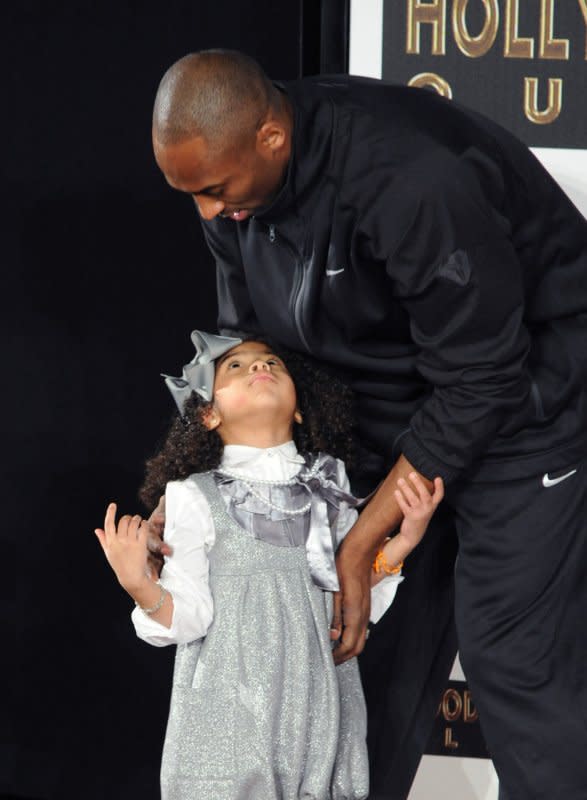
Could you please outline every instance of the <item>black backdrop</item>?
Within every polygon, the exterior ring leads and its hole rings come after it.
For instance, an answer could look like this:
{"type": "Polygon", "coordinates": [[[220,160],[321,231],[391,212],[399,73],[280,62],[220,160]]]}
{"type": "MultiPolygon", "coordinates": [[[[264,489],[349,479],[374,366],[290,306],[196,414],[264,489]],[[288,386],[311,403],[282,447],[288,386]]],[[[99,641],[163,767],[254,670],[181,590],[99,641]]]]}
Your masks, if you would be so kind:
{"type": "Polygon", "coordinates": [[[2,97],[2,315],[2,488],[4,578],[0,583],[3,686],[0,719],[0,795],[4,797],[97,800],[158,798],[158,772],[167,706],[173,651],[152,649],[134,637],[129,618],[130,601],[114,581],[93,533],[109,500],[116,500],[124,510],[135,511],[143,461],[163,431],[172,406],[157,372],[175,370],[191,356],[188,334],[192,327],[215,328],[214,274],[191,200],[168,189],[152,158],[150,139],[151,106],[160,76],[173,61],[191,50],[213,46],[235,47],[257,57],[272,77],[286,78],[343,65],[344,25],[331,34],[325,23],[332,3],[262,0],[201,2],[182,0],[98,3],[82,0],[47,3],[38,1],[13,3],[1,11],[2,97]]]}

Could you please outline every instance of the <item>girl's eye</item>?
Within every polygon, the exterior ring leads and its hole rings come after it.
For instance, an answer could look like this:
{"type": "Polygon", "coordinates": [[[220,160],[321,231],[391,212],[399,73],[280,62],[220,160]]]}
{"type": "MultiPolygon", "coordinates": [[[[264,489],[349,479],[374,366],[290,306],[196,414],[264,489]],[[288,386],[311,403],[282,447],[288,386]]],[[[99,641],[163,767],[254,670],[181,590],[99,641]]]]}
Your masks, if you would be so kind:
{"type": "Polygon", "coordinates": [[[230,361],[228,365],[227,369],[237,368],[240,366],[240,362],[236,361],[230,361]]]}
{"type": "Polygon", "coordinates": [[[278,359],[272,358],[268,358],[270,359],[267,359],[266,363],[272,365],[279,365],[280,361],[279,363],[278,359]]]}

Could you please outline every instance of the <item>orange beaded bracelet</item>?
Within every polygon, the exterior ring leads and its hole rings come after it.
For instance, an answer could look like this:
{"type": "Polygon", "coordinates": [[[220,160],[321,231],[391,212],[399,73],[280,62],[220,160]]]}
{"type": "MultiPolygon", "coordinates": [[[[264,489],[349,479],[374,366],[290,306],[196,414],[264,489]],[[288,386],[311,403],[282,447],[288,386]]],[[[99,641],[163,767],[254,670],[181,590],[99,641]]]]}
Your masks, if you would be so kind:
{"type": "Polygon", "coordinates": [[[382,572],[388,575],[398,574],[402,569],[404,562],[402,561],[393,566],[388,563],[384,553],[383,549],[380,549],[377,554],[373,563],[373,569],[376,574],[380,574],[382,572]]]}

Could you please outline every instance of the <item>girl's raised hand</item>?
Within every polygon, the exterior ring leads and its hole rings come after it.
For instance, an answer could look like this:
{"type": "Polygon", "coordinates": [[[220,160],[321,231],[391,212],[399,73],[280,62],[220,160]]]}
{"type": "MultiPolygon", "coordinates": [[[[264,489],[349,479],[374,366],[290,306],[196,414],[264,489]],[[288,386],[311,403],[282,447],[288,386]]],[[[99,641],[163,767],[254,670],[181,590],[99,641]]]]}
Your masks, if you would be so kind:
{"type": "Polygon", "coordinates": [[[444,496],[444,486],[441,477],[435,478],[431,492],[417,472],[411,472],[407,480],[402,478],[398,482],[398,487],[395,491],[395,497],[404,517],[400,530],[400,534],[411,542],[413,547],[422,539],[429,522],[434,512],[444,496]]]}
{"type": "Polygon", "coordinates": [[[96,529],[95,533],[109,563],[116,575],[121,586],[131,594],[145,581],[147,574],[147,549],[148,523],[137,516],[124,515],[116,525],[116,513],[117,507],[115,503],[110,503],[107,508],[104,523],[104,529],[96,529]]]}

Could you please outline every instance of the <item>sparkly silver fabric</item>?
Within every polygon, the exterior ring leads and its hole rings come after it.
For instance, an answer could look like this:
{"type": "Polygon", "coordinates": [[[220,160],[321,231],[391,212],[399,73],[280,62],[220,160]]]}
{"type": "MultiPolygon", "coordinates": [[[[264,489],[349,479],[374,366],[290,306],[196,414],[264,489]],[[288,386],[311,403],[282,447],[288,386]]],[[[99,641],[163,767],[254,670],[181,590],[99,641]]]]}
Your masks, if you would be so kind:
{"type": "Polygon", "coordinates": [[[242,480],[221,469],[214,473],[218,488],[225,502],[230,517],[241,527],[259,539],[277,546],[296,546],[305,543],[306,551],[310,572],[314,581],[320,588],[338,592],[339,586],[335,563],[335,553],[338,543],[334,534],[341,501],[353,508],[362,502],[338,485],[338,468],[336,459],[324,453],[304,456],[306,462],[292,482],[285,482],[271,485],[269,481],[242,480]],[[284,509],[292,509],[293,513],[288,515],[284,509]]]}
{"type": "Polygon", "coordinates": [[[328,633],[330,595],[319,589],[311,580],[304,546],[277,546],[251,537],[230,518],[211,474],[197,475],[198,485],[209,501],[216,530],[216,542],[210,553],[210,583],[214,600],[214,621],[205,639],[177,648],[170,712],[161,772],[162,800],[361,800],[368,795],[365,705],[355,659],[335,668],[328,633]]]}

